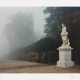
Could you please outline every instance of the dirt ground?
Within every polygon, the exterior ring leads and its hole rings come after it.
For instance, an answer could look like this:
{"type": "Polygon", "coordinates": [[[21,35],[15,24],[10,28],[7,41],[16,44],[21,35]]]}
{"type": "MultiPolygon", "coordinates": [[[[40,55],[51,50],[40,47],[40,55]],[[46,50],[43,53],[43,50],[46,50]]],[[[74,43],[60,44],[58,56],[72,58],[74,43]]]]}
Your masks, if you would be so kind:
{"type": "Polygon", "coordinates": [[[17,61],[7,61],[9,62],[4,63],[6,62],[0,63],[0,72],[3,73],[80,73],[80,65],[75,65],[74,67],[68,68],[64,68],[56,67],[56,65],[50,65],[37,63],[31,62],[17,61]]]}

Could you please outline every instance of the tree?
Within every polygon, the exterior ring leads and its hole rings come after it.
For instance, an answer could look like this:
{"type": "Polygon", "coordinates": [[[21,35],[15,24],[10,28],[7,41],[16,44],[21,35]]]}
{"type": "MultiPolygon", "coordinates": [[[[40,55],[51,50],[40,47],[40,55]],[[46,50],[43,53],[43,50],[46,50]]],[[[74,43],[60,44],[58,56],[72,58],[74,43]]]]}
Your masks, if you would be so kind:
{"type": "Polygon", "coordinates": [[[45,14],[49,14],[49,15],[46,19],[45,31],[48,37],[51,37],[55,39],[55,41],[57,41],[59,42],[55,45],[58,45],[61,41],[60,33],[61,29],[61,24],[64,23],[67,27],[67,31],[69,32],[69,36],[71,45],[74,49],[73,48],[72,58],[75,62],[76,64],[80,64],[80,35],[79,37],[80,33],[80,7],[55,7],[57,8],[53,7],[49,7],[47,8],[46,8],[44,12],[45,14]]]}
{"type": "Polygon", "coordinates": [[[22,48],[27,46],[34,42],[35,38],[34,32],[33,29],[33,23],[32,14],[22,13],[19,12],[17,13],[11,17],[11,19],[8,23],[7,25],[6,23],[6,26],[5,31],[4,31],[7,38],[10,44],[11,51],[13,49],[21,48],[22,46],[22,48]]]}
{"type": "Polygon", "coordinates": [[[78,7],[50,7],[46,8],[44,12],[45,14],[49,14],[49,15],[46,19],[45,32],[46,32],[48,36],[50,36],[59,41],[60,39],[58,38],[60,38],[61,24],[64,23],[67,27],[69,34],[71,45],[75,48],[79,49],[80,47],[80,35],[79,37],[80,33],[80,8],[78,7]]]}

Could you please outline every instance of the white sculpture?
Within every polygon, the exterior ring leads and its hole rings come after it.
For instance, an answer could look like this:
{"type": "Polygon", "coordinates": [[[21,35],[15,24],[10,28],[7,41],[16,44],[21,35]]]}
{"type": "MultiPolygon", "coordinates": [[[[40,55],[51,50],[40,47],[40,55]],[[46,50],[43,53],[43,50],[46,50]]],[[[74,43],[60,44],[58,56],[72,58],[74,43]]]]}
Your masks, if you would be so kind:
{"type": "Polygon", "coordinates": [[[62,30],[61,34],[62,40],[63,42],[62,47],[69,47],[70,45],[69,38],[68,37],[68,33],[66,27],[66,25],[65,27],[63,23],[62,26],[62,30]]]}
{"type": "Polygon", "coordinates": [[[66,67],[71,67],[75,64],[74,63],[71,59],[71,52],[72,48],[71,48],[68,36],[68,33],[65,25],[63,23],[62,25],[62,30],[61,35],[62,41],[62,45],[58,48],[59,52],[59,61],[57,62],[57,66],[59,67],[68,68],[66,67]]]}

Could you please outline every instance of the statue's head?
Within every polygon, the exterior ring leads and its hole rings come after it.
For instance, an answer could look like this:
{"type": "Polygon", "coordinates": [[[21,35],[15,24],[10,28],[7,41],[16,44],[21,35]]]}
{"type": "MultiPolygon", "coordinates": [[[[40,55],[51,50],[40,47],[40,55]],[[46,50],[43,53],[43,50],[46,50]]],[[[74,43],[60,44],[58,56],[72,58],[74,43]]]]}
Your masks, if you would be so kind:
{"type": "Polygon", "coordinates": [[[63,23],[62,26],[62,32],[67,32],[66,27],[63,23]]]}
{"type": "Polygon", "coordinates": [[[66,25],[62,24],[62,28],[63,27],[66,25]]]}

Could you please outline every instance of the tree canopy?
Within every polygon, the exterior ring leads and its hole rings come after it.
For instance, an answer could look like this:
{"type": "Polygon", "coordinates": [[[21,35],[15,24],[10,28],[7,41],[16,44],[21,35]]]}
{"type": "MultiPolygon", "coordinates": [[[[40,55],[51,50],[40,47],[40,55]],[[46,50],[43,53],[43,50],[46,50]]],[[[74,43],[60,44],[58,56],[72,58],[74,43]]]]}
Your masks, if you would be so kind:
{"type": "Polygon", "coordinates": [[[44,11],[45,14],[49,14],[50,15],[46,18],[45,33],[47,33],[47,35],[52,37],[57,40],[61,40],[58,38],[60,38],[61,26],[62,22],[63,23],[67,26],[67,31],[68,29],[71,44],[73,47],[79,49],[80,47],[80,35],[79,37],[80,33],[80,7],[47,7],[44,11]]]}
{"type": "Polygon", "coordinates": [[[6,24],[5,31],[4,31],[8,40],[10,44],[10,46],[12,49],[16,48],[20,48],[25,47],[31,44],[35,41],[35,36],[33,26],[33,21],[32,14],[25,13],[19,12],[15,14],[11,17],[11,18],[9,22],[6,24]]]}

